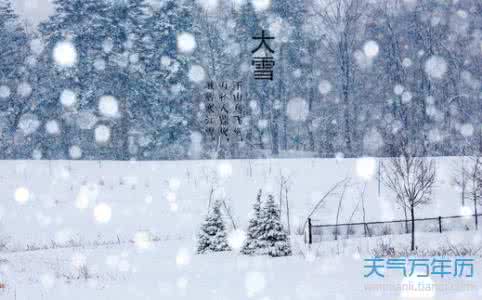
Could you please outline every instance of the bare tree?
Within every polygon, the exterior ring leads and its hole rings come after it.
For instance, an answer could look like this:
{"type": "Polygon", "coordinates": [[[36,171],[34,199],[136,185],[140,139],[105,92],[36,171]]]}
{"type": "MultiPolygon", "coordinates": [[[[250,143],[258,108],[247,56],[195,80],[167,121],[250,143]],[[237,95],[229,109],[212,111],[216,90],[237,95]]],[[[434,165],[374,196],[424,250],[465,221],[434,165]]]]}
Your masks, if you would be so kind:
{"type": "Polygon", "coordinates": [[[285,204],[286,208],[286,212],[287,228],[288,235],[291,231],[290,228],[290,220],[289,203],[288,196],[291,183],[290,177],[288,174],[284,174],[283,171],[280,171],[279,179],[280,181],[279,200],[280,214],[281,216],[283,204],[283,196],[285,204]]]}
{"type": "Polygon", "coordinates": [[[413,156],[409,151],[403,151],[403,156],[390,158],[387,163],[383,163],[384,176],[383,180],[385,185],[396,194],[397,203],[403,206],[410,212],[411,220],[411,251],[415,250],[415,209],[420,206],[427,204],[431,199],[432,188],[436,177],[436,170],[434,161],[429,158],[413,156]]]}
{"type": "Polygon", "coordinates": [[[327,1],[324,5],[319,2],[313,2],[312,13],[319,18],[324,28],[324,38],[321,44],[322,48],[328,52],[330,56],[334,57],[336,62],[336,78],[340,85],[340,97],[342,101],[342,109],[343,115],[342,123],[345,152],[351,155],[353,150],[353,130],[355,121],[352,116],[354,115],[354,105],[353,100],[355,89],[356,66],[355,61],[354,54],[359,36],[359,30],[362,26],[364,7],[363,1],[357,0],[340,0],[338,1],[327,1]]]}
{"type": "Polygon", "coordinates": [[[339,231],[338,228],[339,220],[342,210],[342,205],[345,195],[346,190],[349,183],[349,180],[347,180],[343,186],[343,189],[340,196],[337,209],[336,219],[334,235],[335,240],[338,240],[339,231]]]}
{"type": "Polygon", "coordinates": [[[462,194],[462,205],[468,202],[471,202],[473,206],[474,217],[475,221],[475,225],[476,231],[478,228],[478,206],[482,201],[482,158],[479,156],[468,157],[468,163],[466,163],[465,157],[462,161],[462,166],[460,171],[456,172],[453,179],[455,184],[461,188],[462,194]]]}

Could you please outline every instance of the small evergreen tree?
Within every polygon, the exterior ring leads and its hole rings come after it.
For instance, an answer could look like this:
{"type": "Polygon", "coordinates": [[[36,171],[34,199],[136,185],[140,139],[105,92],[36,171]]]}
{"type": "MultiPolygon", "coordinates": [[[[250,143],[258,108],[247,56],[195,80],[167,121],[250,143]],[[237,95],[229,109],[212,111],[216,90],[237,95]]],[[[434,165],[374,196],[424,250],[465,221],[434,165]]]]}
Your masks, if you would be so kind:
{"type": "Polygon", "coordinates": [[[277,208],[272,195],[269,195],[261,213],[261,222],[259,238],[261,253],[269,255],[273,257],[288,256],[292,254],[290,242],[281,222],[279,209],[277,208]]]}
{"type": "Polygon", "coordinates": [[[258,253],[261,246],[259,240],[260,229],[261,223],[261,202],[262,190],[260,189],[257,195],[256,200],[253,206],[253,214],[249,222],[247,237],[245,244],[241,252],[247,255],[252,255],[258,253]]]}
{"type": "Polygon", "coordinates": [[[201,226],[200,232],[198,236],[198,246],[197,253],[202,254],[208,252],[215,252],[226,251],[230,250],[228,245],[224,222],[221,213],[220,208],[221,204],[220,201],[216,201],[212,209],[208,214],[205,220],[201,226]]]}

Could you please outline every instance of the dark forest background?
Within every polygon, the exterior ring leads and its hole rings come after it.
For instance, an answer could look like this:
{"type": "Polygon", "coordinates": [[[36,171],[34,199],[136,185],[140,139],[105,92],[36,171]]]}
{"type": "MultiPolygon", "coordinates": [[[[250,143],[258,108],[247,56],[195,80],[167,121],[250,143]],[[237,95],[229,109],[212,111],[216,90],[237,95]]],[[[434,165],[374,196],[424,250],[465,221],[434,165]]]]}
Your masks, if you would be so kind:
{"type": "Polygon", "coordinates": [[[424,156],[479,155],[482,148],[482,63],[482,2],[478,0],[451,1],[343,0],[335,1],[303,0],[273,0],[270,9],[261,11],[249,1],[219,1],[217,9],[207,9],[198,1],[162,1],[156,5],[140,0],[107,1],[91,0],[55,0],[56,10],[51,17],[34,29],[16,15],[8,1],[1,0],[0,8],[0,159],[85,159],[146,160],[169,159],[290,157],[381,156],[397,156],[407,146],[424,156]],[[226,80],[243,82],[243,140],[211,140],[205,133],[205,88],[207,80],[226,80]],[[264,29],[276,39],[270,43],[275,51],[274,81],[254,80],[251,64],[251,50],[258,45],[252,38],[264,29]],[[75,67],[67,68],[57,65],[53,59],[53,49],[62,41],[72,42],[77,52],[78,61],[75,67]],[[119,117],[109,118],[98,112],[99,97],[111,95],[119,102],[119,117]],[[192,53],[179,53],[176,39],[183,32],[195,36],[196,48],[192,53]],[[101,125],[111,129],[109,141],[100,143],[95,138],[95,129],[101,125]],[[59,98],[67,90],[75,93],[77,100],[73,108],[63,106],[59,98]],[[302,118],[292,118],[290,103],[307,112],[302,118]],[[207,77],[199,81],[199,65],[207,77]]]}

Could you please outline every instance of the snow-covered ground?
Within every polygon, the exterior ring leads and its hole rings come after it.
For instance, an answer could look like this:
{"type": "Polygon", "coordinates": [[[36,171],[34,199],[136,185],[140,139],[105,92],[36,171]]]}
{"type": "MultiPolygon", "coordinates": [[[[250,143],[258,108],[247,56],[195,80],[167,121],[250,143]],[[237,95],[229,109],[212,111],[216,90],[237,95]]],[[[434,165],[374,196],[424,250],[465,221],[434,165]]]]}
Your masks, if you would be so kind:
{"type": "MultiPolygon", "coordinates": [[[[339,223],[348,222],[365,187],[367,221],[389,220],[402,217],[402,212],[393,200],[393,196],[378,178],[379,161],[374,159],[307,159],[203,161],[123,162],[101,161],[6,161],[0,162],[0,191],[3,196],[0,205],[0,235],[10,250],[17,250],[55,245],[69,245],[124,241],[131,240],[138,231],[147,231],[159,239],[191,238],[196,232],[200,221],[206,212],[209,198],[225,198],[237,227],[245,228],[258,189],[262,188],[265,194],[272,192],[278,200],[282,177],[287,178],[291,231],[298,232],[317,201],[335,184],[345,178],[351,178],[344,197],[339,223]]],[[[418,208],[416,217],[430,217],[461,214],[460,192],[452,185],[452,177],[460,158],[437,158],[437,179],[431,204],[418,208]]],[[[320,223],[334,224],[341,190],[329,198],[313,217],[320,223]]],[[[352,217],[351,222],[360,221],[362,216],[360,209],[352,217]]]]}
{"type": "MultiPolygon", "coordinates": [[[[379,162],[375,159],[307,159],[143,162],[5,161],[0,163],[0,191],[4,197],[0,203],[0,235],[5,246],[0,255],[0,281],[6,283],[6,289],[0,289],[0,299],[236,299],[276,300],[335,299],[401,299],[400,290],[381,291],[373,289],[364,277],[363,258],[373,257],[373,251],[381,242],[394,244],[398,250],[409,246],[409,236],[376,237],[316,243],[309,250],[300,237],[292,236],[294,255],[286,258],[248,257],[232,253],[194,255],[195,237],[207,207],[209,198],[225,198],[237,228],[245,229],[258,188],[279,197],[281,177],[288,178],[288,196],[290,208],[292,233],[296,232],[316,203],[333,185],[346,178],[351,178],[345,194],[340,222],[347,222],[358,202],[364,186],[368,220],[376,221],[402,217],[402,213],[393,202],[393,196],[378,179],[379,162]]],[[[461,158],[437,158],[437,179],[432,203],[417,210],[417,218],[461,214],[460,193],[452,184],[452,177],[461,158]]],[[[417,234],[417,244],[423,249],[436,249],[442,245],[461,245],[476,250],[481,246],[481,231],[455,232],[417,234]]],[[[474,279],[453,279],[460,284],[468,280],[474,286],[467,290],[456,288],[450,291],[436,292],[432,299],[481,299],[482,284],[477,273],[482,265],[478,257],[474,279]]],[[[329,198],[314,217],[321,222],[334,223],[340,193],[329,198]]],[[[404,279],[394,274],[383,283],[399,284],[404,279]]],[[[359,221],[362,215],[354,213],[353,222],[359,221]]]]}
{"type": "MultiPolygon", "coordinates": [[[[403,277],[395,272],[384,279],[368,279],[363,277],[366,272],[363,259],[372,257],[368,249],[381,241],[374,238],[315,245],[311,251],[294,240],[295,256],[281,258],[249,257],[230,252],[218,254],[193,255],[194,244],[193,240],[153,242],[142,246],[131,244],[32,251],[4,254],[1,270],[7,288],[0,292],[0,299],[47,299],[51,300],[70,299],[231,299],[296,300],[319,299],[418,299],[401,297],[401,290],[391,286],[403,283],[403,277]],[[321,250],[322,256],[318,257],[310,254],[321,250]],[[377,288],[378,284],[386,286],[384,291],[377,288]]],[[[431,299],[456,299],[473,300],[482,298],[482,283],[477,273],[482,265],[478,259],[475,265],[476,275],[472,278],[451,278],[443,280],[433,278],[434,282],[456,285],[452,290],[436,291],[431,299]],[[463,284],[468,288],[462,289],[463,284]]],[[[473,234],[444,234],[442,239],[430,233],[422,237],[424,241],[431,240],[435,246],[450,241],[455,245],[480,244],[480,237],[476,243],[473,234]]],[[[396,243],[405,243],[409,237],[386,237],[396,243]]]]}

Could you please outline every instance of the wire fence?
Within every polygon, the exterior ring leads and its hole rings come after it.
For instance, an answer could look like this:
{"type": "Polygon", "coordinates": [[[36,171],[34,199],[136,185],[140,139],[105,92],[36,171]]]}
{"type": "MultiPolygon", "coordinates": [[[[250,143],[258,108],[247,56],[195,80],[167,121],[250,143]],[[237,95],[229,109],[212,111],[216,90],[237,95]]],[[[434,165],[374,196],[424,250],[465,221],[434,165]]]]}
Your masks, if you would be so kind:
{"type": "MultiPolygon", "coordinates": [[[[412,232],[412,223],[411,219],[369,222],[337,224],[316,224],[317,221],[310,218],[307,221],[307,231],[305,237],[305,241],[309,244],[316,242],[365,237],[392,235],[407,234],[412,232]]],[[[478,230],[478,222],[482,214],[474,214],[472,215],[462,215],[427,218],[420,218],[414,219],[415,232],[439,232],[467,230],[478,230]]]]}

